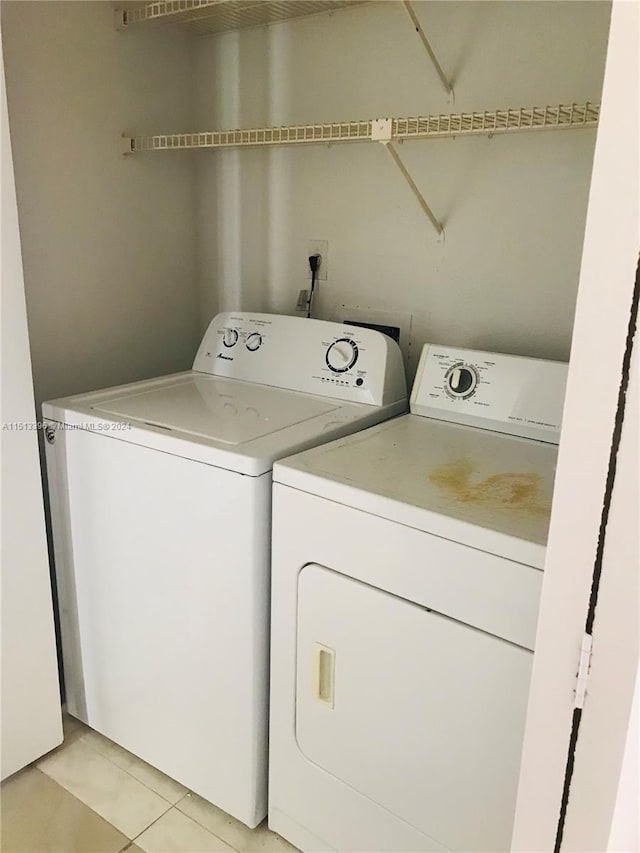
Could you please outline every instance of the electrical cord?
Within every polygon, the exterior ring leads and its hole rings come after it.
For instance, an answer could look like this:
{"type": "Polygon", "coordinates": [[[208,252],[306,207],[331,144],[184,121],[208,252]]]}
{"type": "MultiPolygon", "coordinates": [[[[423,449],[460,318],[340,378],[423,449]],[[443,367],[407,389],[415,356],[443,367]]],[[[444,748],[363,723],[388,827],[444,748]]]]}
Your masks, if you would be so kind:
{"type": "Polygon", "coordinates": [[[312,303],[314,294],[317,271],[321,262],[321,254],[316,254],[309,256],[308,260],[312,275],[311,280],[311,285],[308,302],[307,303],[307,318],[311,318],[312,303]]]}

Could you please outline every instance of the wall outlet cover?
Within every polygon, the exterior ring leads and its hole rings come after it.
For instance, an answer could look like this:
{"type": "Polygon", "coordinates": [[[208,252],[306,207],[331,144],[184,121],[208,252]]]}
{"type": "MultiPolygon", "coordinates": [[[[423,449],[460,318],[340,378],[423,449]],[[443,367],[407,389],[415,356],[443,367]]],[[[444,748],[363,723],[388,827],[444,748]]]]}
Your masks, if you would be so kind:
{"type": "Polygon", "coordinates": [[[296,311],[306,312],[309,300],[310,290],[300,290],[299,293],[296,305],[296,311]]]}

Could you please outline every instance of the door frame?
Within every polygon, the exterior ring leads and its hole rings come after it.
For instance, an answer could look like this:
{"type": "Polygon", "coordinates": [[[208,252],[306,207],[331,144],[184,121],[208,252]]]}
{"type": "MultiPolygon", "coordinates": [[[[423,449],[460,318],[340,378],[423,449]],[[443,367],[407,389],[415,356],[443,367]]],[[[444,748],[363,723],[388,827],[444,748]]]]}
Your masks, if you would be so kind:
{"type": "MultiPolygon", "coordinates": [[[[614,557],[626,524],[637,527],[638,505],[618,501],[616,527],[608,511],[617,489],[628,488],[637,475],[623,469],[613,483],[612,448],[616,424],[624,430],[624,396],[621,392],[631,353],[629,334],[640,239],[638,185],[640,102],[638,64],[640,6],[637,0],[613,0],[600,122],[596,143],[556,481],[512,845],[513,851],[605,850],[608,846],[629,724],[638,660],[637,636],[633,642],[633,624],[637,624],[637,568],[633,553],[617,552],[619,572],[612,571],[614,557]],[[575,713],[574,699],[582,639],[590,629],[593,637],[593,677],[587,687],[584,712],[575,713]],[[607,597],[629,603],[622,614],[604,603],[607,597]],[[631,630],[630,641],[622,646],[612,641],[622,631],[631,630]],[[596,665],[601,672],[617,672],[617,678],[595,678],[596,665]],[[606,737],[608,762],[596,760],[606,737]],[[597,724],[589,708],[603,711],[597,724]],[[592,621],[596,595],[601,603],[592,621]],[[575,727],[584,713],[585,728],[575,727]],[[586,795],[597,786],[597,796],[586,795]]],[[[627,443],[634,440],[627,420],[627,443]]]]}

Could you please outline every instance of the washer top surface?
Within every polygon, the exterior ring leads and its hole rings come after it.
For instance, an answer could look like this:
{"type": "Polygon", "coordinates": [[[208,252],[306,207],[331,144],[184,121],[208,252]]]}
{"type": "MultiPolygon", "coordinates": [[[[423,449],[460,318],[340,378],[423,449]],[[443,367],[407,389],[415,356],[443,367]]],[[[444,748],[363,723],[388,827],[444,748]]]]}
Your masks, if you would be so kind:
{"type": "Polygon", "coordinates": [[[97,413],[103,413],[137,421],[230,445],[237,445],[254,440],[335,410],[339,406],[329,400],[323,400],[274,388],[269,388],[244,382],[193,373],[147,390],[140,389],[94,404],[91,408],[97,413]]]}
{"type": "Polygon", "coordinates": [[[85,430],[99,437],[124,441],[252,476],[258,476],[270,471],[275,460],[367,427],[406,410],[406,403],[400,401],[381,406],[324,398],[315,395],[264,386],[240,380],[216,377],[190,371],[183,373],[43,403],[44,418],[65,425],[65,430],[85,430]]]}
{"type": "Polygon", "coordinates": [[[401,351],[395,342],[372,329],[351,329],[339,323],[249,312],[232,312],[215,315],[204,335],[190,371],[43,403],[43,416],[69,429],[79,429],[256,477],[270,471],[275,460],[367,427],[407,410],[406,387],[401,351]]]}

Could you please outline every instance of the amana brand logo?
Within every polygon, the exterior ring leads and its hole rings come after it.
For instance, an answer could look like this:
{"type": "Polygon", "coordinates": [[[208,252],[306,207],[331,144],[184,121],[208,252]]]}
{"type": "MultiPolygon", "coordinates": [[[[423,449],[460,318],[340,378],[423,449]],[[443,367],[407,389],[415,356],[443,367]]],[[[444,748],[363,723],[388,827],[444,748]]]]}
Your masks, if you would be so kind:
{"type": "Polygon", "coordinates": [[[224,355],[221,353],[220,352],[217,356],[217,358],[231,361],[234,360],[233,357],[231,357],[224,355]]]}

